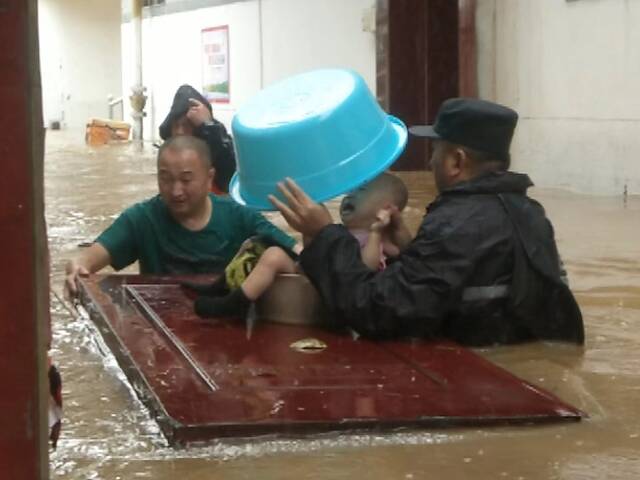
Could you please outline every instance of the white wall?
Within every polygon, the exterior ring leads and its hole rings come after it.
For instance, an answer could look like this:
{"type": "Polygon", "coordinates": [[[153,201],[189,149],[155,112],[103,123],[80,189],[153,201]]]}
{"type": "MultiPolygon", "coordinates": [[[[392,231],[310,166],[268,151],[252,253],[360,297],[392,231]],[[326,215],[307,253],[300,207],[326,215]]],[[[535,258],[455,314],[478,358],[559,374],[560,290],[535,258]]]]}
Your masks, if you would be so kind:
{"type": "MultiPolygon", "coordinates": [[[[143,127],[145,139],[158,140],[158,128],[169,111],[176,89],[185,82],[202,91],[201,29],[229,24],[230,72],[230,84],[231,104],[213,104],[214,116],[229,126],[235,107],[260,87],[259,57],[258,10],[254,2],[241,2],[218,7],[195,10],[143,19],[142,27],[143,43],[143,84],[147,89],[147,114],[143,127]]],[[[129,93],[134,82],[133,35],[131,22],[122,25],[123,91],[129,93]]]]}
{"type": "Polygon", "coordinates": [[[121,76],[120,34],[121,14],[119,2],[98,0],[39,0],[39,22],[41,69],[43,92],[43,109],[45,125],[54,120],[62,121],[64,126],[71,128],[83,128],[90,117],[104,117],[108,116],[107,97],[110,93],[116,97],[121,96],[121,76]]]}
{"type": "MultiPolygon", "coordinates": [[[[295,73],[323,67],[347,67],[359,71],[371,88],[375,90],[375,46],[373,34],[361,30],[363,12],[375,4],[375,0],[322,0],[254,0],[147,18],[143,19],[143,84],[148,88],[147,113],[144,124],[144,135],[146,140],[158,138],[158,127],[168,112],[175,91],[180,84],[187,83],[201,91],[201,29],[229,24],[230,68],[230,88],[231,102],[227,104],[213,104],[214,116],[229,126],[236,109],[264,86],[295,73]]],[[[133,82],[133,43],[131,22],[122,24],[123,91],[128,93],[133,82]]]]}
{"type": "Polygon", "coordinates": [[[640,27],[640,0],[479,0],[477,21],[478,39],[479,92],[481,97],[494,100],[511,106],[519,112],[520,120],[513,148],[514,168],[528,172],[538,186],[561,187],[594,194],[621,194],[626,184],[629,193],[640,194],[640,27]]]}
{"type": "Polygon", "coordinates": [[[375,93],[376,64],[375,59],[375,34],[362,30],[362,20],[366,10],[375,6],[375,0],[263,0],[264,72],[265,83],[268,84],[288,76],[320,67],[336,67],[353,69],[361,74],[370,88],[375,93]]]}

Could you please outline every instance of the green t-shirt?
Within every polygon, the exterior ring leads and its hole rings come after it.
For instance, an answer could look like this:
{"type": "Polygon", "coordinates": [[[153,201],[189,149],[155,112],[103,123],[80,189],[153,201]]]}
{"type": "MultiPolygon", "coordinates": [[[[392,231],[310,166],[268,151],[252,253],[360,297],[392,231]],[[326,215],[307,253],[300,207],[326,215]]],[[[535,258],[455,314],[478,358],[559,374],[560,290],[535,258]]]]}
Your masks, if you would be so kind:
{"type": "Polygon", "coordinates": [[[229,199],[210,195],[213,207],[210,222],[200,231],[190,231],[174,220],[159,195],[145,201],[138,203],[127,209],[96,239],[110,254],[112,268],[119,270],[138,260],[141,274],[179,274],[220,272],[237,252],[243,241],[254,235],[261,235],[290,250],[295,244],[295,240],[273,225],[260,214],[229,199]]]}

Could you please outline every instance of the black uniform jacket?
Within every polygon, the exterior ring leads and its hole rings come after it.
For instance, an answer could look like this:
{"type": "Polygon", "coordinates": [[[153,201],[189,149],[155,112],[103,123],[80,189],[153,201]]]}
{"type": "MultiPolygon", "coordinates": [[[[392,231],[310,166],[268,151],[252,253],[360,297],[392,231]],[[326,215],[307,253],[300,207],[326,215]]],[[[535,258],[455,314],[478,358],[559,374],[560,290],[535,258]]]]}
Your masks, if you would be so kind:
{"type": "Polygon", "coordinates": [[[468,345],[482,345],[519,342],[538,339],[563,340],[582,344],[584,340],[582,317],[578,306],[566,282],[556,246],[553,228],[540,204],[526,196],[526,189],[533,184],[527,175],[508,172],[493,172],[456,185],[443,191],[429,207],[415,239],[384,271],[372,272],[362,262],[358,243],[342,225],[327,225],[301,254],[302,267],[318,290],[340,326],[348,326],[362,335],[374,338],[417,337],[449,338],[468,345]]]}
{"type": "MultiPolygon", "coordinates": [[[[222,191],[227,193],[230,180],[236,169],[236,162],[233,142],[222,123],[214,118],[211,123],[198,126],[193,134],[207,143],[211,152],[215,175],[214,183],[222,191]]],[[[160,137],[165,141],[170,137],[173,121],[186,114],[190,106],[189,98],[193,98],[201,102],[212,112],[211,106],[208,100],[195,89],[189,85],[182,85],[177,90],[172,103],[171,110],[159,128],[160,137]]]]}

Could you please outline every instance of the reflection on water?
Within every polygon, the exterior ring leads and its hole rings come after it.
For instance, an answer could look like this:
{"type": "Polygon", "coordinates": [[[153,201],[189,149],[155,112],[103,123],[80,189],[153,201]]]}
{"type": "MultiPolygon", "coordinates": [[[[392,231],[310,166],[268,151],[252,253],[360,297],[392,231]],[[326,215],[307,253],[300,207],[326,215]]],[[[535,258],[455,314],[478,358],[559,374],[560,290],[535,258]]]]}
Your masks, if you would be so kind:
{"type": "MultiPolygon", "coordinates": [[[[598,198],[553,191],[533,190],[532,194],[542,202],[555,225],[559,246],[586,321],[587,341],[585,349],[544,343],[479,350],[482,355],[520,376],[551,391],[591,415],[583,423],[552,426],[401,432],[389,434],[338,434],[317,436],[307,440],[282,440],[267,437],[256,441],[226,440],[210,446],[175,451],[167,447],[155,423],[149,417],[101,341],[89,321],[72,316],[55,296],[52,302],[54,321],[54,356],[63,374],[66,418],[58,450],[51,455],[52,479],[238,479],[242,478],[349,479],[365,474],[372,479],[466,478],[531,479],[568,479],[635,478],[640,470],[640,421],[638,407],[640,384],[640,197],[598,198]]],[[[46,195],[54,290],[61,292],[65,259],[76,252],[78,244],[94,239],[124,207],[156,193],[154,148],[147,146],[141,155],[128,145],[97,148],[84,147],[80,134],[48,132],[46,164],[46,195]]],[[[434,191],[429,174],[403,174],[412,194],[406,217],[415,230],[434,191]]],[[[283,219],[273,215],[274,222],[284,227],[283,219]]],[[[338,202],[331,202],[330,209],[335,213],[338,202]]]]}

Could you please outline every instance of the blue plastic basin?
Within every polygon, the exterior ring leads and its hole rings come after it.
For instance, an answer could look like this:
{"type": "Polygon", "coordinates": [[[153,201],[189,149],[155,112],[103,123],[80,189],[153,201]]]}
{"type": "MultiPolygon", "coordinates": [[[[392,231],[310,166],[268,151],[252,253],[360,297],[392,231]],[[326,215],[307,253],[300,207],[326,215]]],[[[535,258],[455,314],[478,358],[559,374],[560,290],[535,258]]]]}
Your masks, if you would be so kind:
{"type": "Polygon", "coordinates": [[[263,90],[239,109],[232,122],[232,128],[236,150],[237,170],[230,183],[230,195],[239,203],[261,210],[274,210],[267,197],[271,193],[280,197],[275,184],[290,176],[316,201],[321,202],[347,192],[370,180],[388,168],[403,151],[407,140],[406,126],[398,119],[385,113],[380,107],[361,76],[350,70],[324,69],[305,73],[288,78],[263,90]]]}

